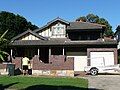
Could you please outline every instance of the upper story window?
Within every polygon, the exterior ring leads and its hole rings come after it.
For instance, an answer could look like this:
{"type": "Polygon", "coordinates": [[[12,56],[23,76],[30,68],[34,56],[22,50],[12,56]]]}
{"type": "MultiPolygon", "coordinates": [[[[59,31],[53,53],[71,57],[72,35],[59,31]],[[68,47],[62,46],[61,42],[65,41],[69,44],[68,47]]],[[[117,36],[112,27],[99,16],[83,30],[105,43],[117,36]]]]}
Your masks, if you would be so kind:
{"type": "Polygon", "coordinates": [[[94,32],[89,31],[91,32],[85,31],[81,31],[83,32],[69,32],[68,35],[69,39],[74,40],[96,40],[100,38],[100,32],[96,32],[92,31],[94,32]]]}

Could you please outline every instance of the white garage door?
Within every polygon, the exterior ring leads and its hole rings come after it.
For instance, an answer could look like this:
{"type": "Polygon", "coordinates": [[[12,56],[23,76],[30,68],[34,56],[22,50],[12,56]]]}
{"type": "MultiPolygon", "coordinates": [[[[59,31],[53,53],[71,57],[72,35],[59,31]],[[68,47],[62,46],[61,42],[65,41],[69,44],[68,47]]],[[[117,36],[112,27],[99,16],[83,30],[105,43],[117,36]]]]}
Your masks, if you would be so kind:
{"type": "Polygon", "coordinates": [[[84,71],[84,67],[87,66],[87,56],[67,56],[70,57],[74,57],[74,71],[84,71]]]}
{"type": "Polygon", "coordinates": [[[91,66],[103,66],[104,64],[107,65],[114,65],[114,52],[90,52],[90,58],[91,66]]]}

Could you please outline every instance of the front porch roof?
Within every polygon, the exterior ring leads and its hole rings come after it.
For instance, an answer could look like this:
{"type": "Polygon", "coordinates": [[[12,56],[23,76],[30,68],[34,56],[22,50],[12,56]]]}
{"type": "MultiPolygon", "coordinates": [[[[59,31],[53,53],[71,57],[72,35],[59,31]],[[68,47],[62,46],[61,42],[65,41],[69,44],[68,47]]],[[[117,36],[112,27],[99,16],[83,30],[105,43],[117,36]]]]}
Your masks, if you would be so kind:
{"type": "Polygon", "coordinates": [[[117,41],[115,40],[107,40],[109,41],[105,40],[106,41],[100,40],[96,40],[82,41],[72,41],[69,39],[64,38],[62,39],[56,38],[52,38],[49,40],[15,40],[15,41],[10,43],[9,45],[12,46],[32,46],[33,45],[34,46],[43,45],[41,46],[46,45],[44,46],[51,45],[66,45],[64,46],[71,45],[117,45],[117,41]]]}
{"type": "Polygon", "coordinates": [[[44,40],[48,40],[48,38],[46,37],[42,37],[44,36],[39,35],[36,33],[35,33],[29,29],[28,30],[20,34],[13,38],[12,39],[11,41],[17,40],[19,38],[28,33],[29,33],[35,36],[40,39],[44,40]]]}

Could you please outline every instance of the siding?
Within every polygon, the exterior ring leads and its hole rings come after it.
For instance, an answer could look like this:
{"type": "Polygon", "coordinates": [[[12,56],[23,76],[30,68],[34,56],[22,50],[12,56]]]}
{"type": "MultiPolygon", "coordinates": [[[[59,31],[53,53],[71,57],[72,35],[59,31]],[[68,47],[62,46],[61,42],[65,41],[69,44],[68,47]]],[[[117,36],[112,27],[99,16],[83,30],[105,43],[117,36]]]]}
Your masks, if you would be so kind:
{"type": "Polygon", "coordinates": [[[31,34],[27,34],[25,35],[21,38],[18,40],[38,40],[40,39],[35,36],[31,34]]]}
{"type": "Polygon", "coordinates": [[[52,26],[44,30],[43,30],[37,34],[44,36],[45,37],[58,38],[65,38],[66,33],[65,29],[66,31],[66,25],[63,24],[58,22],[59,23],[55,24],[52,26]],[[59,32],[57,31],[57,27],[60,27],[59,32]],[[61,29],[61,27],[62,27],[62,28],[61,29]],[[55,30],[55,28],[56,28],[56,29],[55,30]]]}

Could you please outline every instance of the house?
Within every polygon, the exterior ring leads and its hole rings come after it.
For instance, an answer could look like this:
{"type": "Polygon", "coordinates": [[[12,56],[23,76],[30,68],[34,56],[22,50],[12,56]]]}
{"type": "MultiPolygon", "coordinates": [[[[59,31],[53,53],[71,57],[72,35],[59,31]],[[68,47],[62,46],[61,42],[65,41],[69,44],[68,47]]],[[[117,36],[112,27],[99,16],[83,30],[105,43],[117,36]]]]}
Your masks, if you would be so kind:
{"type": "Polygon", "coordinates": [[[48,75],[67,76],[73,76],[75,71],[84,71],[84,67],[88,65],[101,65],[103,61],[102,61],[104,58],[106,66],[107,65],[112,65],[117,64],[117,41],[115,40],[104,40],[103,38],[103,34],[105,30],[105,26],[103,25],[96,24],[85,22],[78,21],[74,22],[69,22],[60,18],[57,18],[49,22],[44,26],[38,29],[32,31],[28,30],[17,36],[12,39],[10,43],[11,53],[9,54],[13,57],[12,62],[17,64],[15,66],[21,68],[20,63],[21,58],[25,55],[31,59],[33,74],[42,75],[48,75]]]}
{"type": "Polygon", "coordinates": [[[120,49],[120,25],[118,25],[118,28],[117,26],[116,31],[114,35],[114,39],[118,41],[118,45],[117,48],[120,49]]]}
{"type": "Polygon", "coordinates": [[[117,46],[118,52],[118,63],[120,63],[120,25],[118,25],[116,29],[116,31],[114,35],[114,39],[117,40],[118,44],[117,46]]]}

